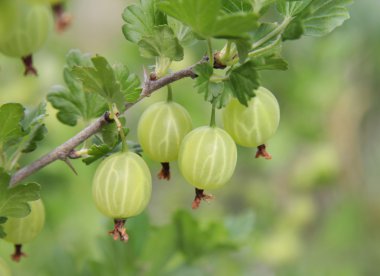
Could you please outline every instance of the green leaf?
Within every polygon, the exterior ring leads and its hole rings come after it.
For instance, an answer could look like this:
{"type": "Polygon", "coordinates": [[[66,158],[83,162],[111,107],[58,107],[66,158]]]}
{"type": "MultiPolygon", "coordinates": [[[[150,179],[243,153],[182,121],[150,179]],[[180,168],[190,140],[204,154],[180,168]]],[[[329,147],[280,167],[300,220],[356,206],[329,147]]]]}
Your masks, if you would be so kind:
{"type": "Polygon", "coordinates": [[[189,47],[193,45],[197,42],[197,40],[194,33],[192,32],[191,28],[185,25],[181,22],[174,18],[170,17],[169,19],[168,17],[168,23],[178,40],[181,45],[189,47]]]}
{"type": "Polygon", "coordinates": [[[2,225],[3,224],[7,221],[7,218],[5,217],[0,217],[0,239],[4,238],[6,235],[6,234],[2,225]]]}
{"type": "Polygon", "coordinates": [[[94,144],[89,148],[88,153],[89,157],[82,159],[83,162],[87,165],[88,165],[98,160],[99,159],[109,155],[112,151],[114,149],[105,144],[98,145],[94,144]]]}
{"type": "Polygon", "coordinates": [[[239,63],[244,63],[248,57],[248,54],[251,49],[252,45],[251,41],[246,39],[236,40],[235,42],[238,53],[239,59],[239,63]]]}
{"type": "Polygon", "coordinates": [[[280,0],[279,2],[278,0],[277,8],[279,12],[285,16],[289,16],[290,17],[295,16],[303,11],[313,0],[280,0]]]}
{"type": "Polygon", "coordinates": [[[157,9],[155,0],[141,0],[139,5],[131,5],[127,7],[124,11],[122,15],[123,19],[126,23],[122,28],[123,33],[127,40],[137,44],[141,40],[143,36],[147,36],[152,34],[152,30],[154,26],[163,25],[167,23],[167,20],[165,15],[157,9]]]}
{"type": "Polygon", "coordinates": [[[66,65],[63,74],[66,87],[59,85],[53,86],[47,96],[48,101],[58,110],[57,116],[58,120],[67,125],[74,126],[77,124],[78,120],[88,121],[99,116],[104,113],[107,109],[105,102],[97,93],[85,93],[82,85],[80,81],[76,79],[71,71],[75,67],[80,66],[91,67],[92,63],[89,54],[83,54],[78,50],[70,50],[66,57],[66,65]]]}
{"type": "Polygon", "coordinates": [[[299,39],[304,33],[304,27],[302,21],[297,18],[290,23],[282,35],[282,40],[286,40],[299,39]]]}
{"type": "MultiPolygon", "coordinates": [[[[106,144],[94,144],[89,148],[88,153],[88,157],[87,157],[81,160],[87,165],[89,165],[94,162],[100,159],[108,156],[121,150],[121,143],[120,141],[113,146],[113,147],[106,144]]],[[[132,151],[141,156],[142,150],[141,146],[137,143],[132,141],[127,140],[127,144],[130,151],[132,151]]]]}
{"type": "Polygon", "coordinates": [[[127,103],[131,103],[136,102],[136,100],[140,97],[141,91],[141,84],[139,79],[137,75],[133,74],[130,73],[128,68],[124,65],[120,64],[117,64],[113,66],[114,71],[116,80],[118,83],[121,91],[124,96],[124,98],[127,103]]]}
{"type": "Polygon", "coordinates": [[[116,79],[114,72],[112,68],[106,59],[101,56],[97,55],[91,59],[94,67],[87,67],[77,66],[73,68],[71,72],[73,73],[75,77],[81,81],[83,86],[83,90],[88,93],[95,93],[101,96],[110,104],[115,104],[121,113],[125,109],[124,102],[124,96],[116,79]]]}
{"type": "Polygon", "coordinates": [[[240,103],[247,106],[250,99],[255,96],[254,90],[259,87],[259,77],[257,72],[255,64],[253,61],[249,61],[239,66],[234,68],[229,74],[229,79],[228,86],[231,91],[232,95],[238,99],[240,103]]]}
{"type": "Polygon", "coordinates": [[[334,30],[338,26],[342,25],[345,20],[349,19],[349,13],[345,5],[351,4],[353,0],[314,0],[310,6],[309,11],[306,15],[302,17],[302,20],[304,28],[304,34],[311,36],[322,36],[327,34],[334,30]]]}
{"type": "Polygon", "coordinates": [[[24,133],[22,127],[21,122],[24,117],[24,108],[21,104],[13,103],[7,103],[9,104],[4,104],[0,106],[0,149],[2,149],[3,145],[11,141],[22,137],[24,133]]]}
{"type": "Polygon", "coordinates": [[[184,55],[182,46],[180,45],[178,40],[174,34],[173,30],[167,25],[163,25],[161,26],[156,26],[152,29],[152,33],[148,35],[144,35],[138,43],[140,48],[140,52],[143,57],[165,57],[171,60],[179,61],[182,60],[184,55]]]}
{"type": "Polygon", "coordinates": [[[256,14],[252,13],[237,13],[235,14],[230,14],[223,16],[219,16],[215,22],[213,28],[211,37],[212,36],[216,38],[224,38],[228,39],[249,37],[247,33],[256,29],[258,25],[257,20],[258,18],[256,14]]]}
{"type": "MultiPolygon", "coordinates": [[[[111,123],[106,125],[102,128],[100,132],[102,140],[102,142],[106,144],[112,148],[116,146],[115,145],[121,141],[119,136],[119,132],[115,123],[111,123]]],[[[125,118],[120,116],[119,120],[123,126],[124,124],[125,126],[125,118]]],[[[126,137],[129,132],[129,129],[125,128],[124,129],[124,133],[126,137]]]]}
{"type": "Polygon", "coordinates": [[[288,68],[288,64],[282,57],[275,55],[270,55],[268,56],[267,56],[255,59],[253,61],[255,65],[256,70],[287,70],[288,68]]]}
{"type": "Polygon", "coordinates": [[[198,89],[198,93],[203,94],[204,94],[204,99],[208,101],[212,101],[212,95],[213,94],[209,93],[209,88],[210,78],[213,74],[213,70],[212,66],[208,63],[201,63],[203,64],[198,64],[194,67],[193,71],[198,76],[196,77],[194,86],[198,89]]]}
{"type": "Polygon", "coordinates": [[[264,14],[271,4],[272,4],[278,1],[279,0],[254,0],[252,1],[254,13],[255,12],[259,14],[264,14]]]}
{"type": "Polygon", "coordinates": [[[40,197],[40,185],[36,183],[20,184],[12,188],[9,187],[10,176],[0,167],[0,217],[16,217],[18,218],[27,216],[30,212],[30,207],[28,203],[30,201],[38,200],[40,197]]]}
{"type": "Polygon", "coordinates": [[[23,127],[26,136],[23,138],[24,144],[22,151],[24,153],[28,153],[34,151],[37,147],[37,143],[43,140],[47,132],[47,130],[43,122],[47,115],[46,110],[46,103],[43,102],[33,110],[25,109],[25,116],[21,123],[23,127]]]}
{"type": "Polygon", "coordinates": [[[262,23],[259,27],[253,34],[251,39],[254,49],[250,52],[249,56],[254,57],[265,56],[273,54],[280,54],[282,46],[281,35],[279,34],[274,36],[262,43],[258,43],[263,39],[268,36],[278,28],[278,23],[262,23]],[[256,48],[255,45],[260,45],[256,48]]]}
{"type": "Polygon", "coordinates": [[[193,31],[200,35],[204,37],[209,37],[210,32],[221,7],[221,0],[215,0],[211,1],[207,0],[199,0],[195,1],[191,0],[163,0],[158,3],[159,9],[187,25],[191,27],[193,31]]]}
{"type": "Polygon", "coordinates": [[[333,31],[337,27],[343,24],[343,22],[349,18],[349,13],[346,6],[352,3],[352,0],[301,0],[299,1],[282,1],[278,6],[279,11],[284,15],[291,14],[291,16],[295,16],[295,18],[289,25],[285,33],[284,39],[298,39],[301,35],[314,36],[323,36],[333,31]]]}
{"type": "Polygon", "coordinates": [[[221,0],[215,0],[211,1],[207,0],[199,0],[195,1],[191,0],[163,0],[158,3],[158,7],[164,12],[191,27],[194,32],[199,36],[203,38],[217,37],[218,38],[240,38],[245,37],[247,32],[251,31],[257,27],[257,15],[250,12],[235,12],[226,14],[226,10],[222,10],[223,8],[221,0]]]}
{"type": "Polygon", "coordinates": [[[238,12],[249,12],[253,11],[252,1],[248,0],[222,0],[222,10],[227,14],[238,12]]]}

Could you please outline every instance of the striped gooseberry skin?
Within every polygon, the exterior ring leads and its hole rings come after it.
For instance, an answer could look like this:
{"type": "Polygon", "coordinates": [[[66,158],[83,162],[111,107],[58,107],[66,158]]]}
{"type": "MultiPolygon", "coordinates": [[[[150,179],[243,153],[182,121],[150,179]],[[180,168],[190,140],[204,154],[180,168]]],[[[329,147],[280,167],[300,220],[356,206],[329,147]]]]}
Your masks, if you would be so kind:
{"type": "Polygon", "coordinates": [[[204,126],[195,129],[185,136],[180,148],[178,160],[179,168],[182,174],[187,181],[198,189],[205,189],[210,190],[219,188],[229,181],[235,169],[237,158],[237,151],[235,143],[228,133],[222,129],[217,127],[204,126]]]}
{"type": "Polygon", "coordinates": [[[27,56],[35,52],[42,47],[53,25],[53,20],[50,6],[45,2],[40,1],[12,0],[2,0],[0,3],[0,52],[11,57],[22,57],[27,56]]]}
{"type": "Polygon", "coordinates": [[[39,234],[43,228],[45,220],[45,211],[44,206],[41,199],[29,202],[31,209],[30,214],[22,218],[18,218],[8,217],[8,219],[4,225],[4,230],[6,234],[5,240],[14,244],[23,244],[29,242],[35,238],[39,234]]]}
{"type": "Polygon", "coordinates": [[[144,160],[138,155],[132,152],[119,152],[108,157],[99,165],[94,176],[92,190],[93,196],[96,206],[100,212],[109,217],[117,219],[122,219],[138,215],[146,208],[151,196],[152,183],[150,171],[144,160]]]}
{"type": "Polygon", "coordinates": [[[169,162],[177,160],[179,148],[182,141],[186,134],[192,130],[192,121],[190,115],[184,107],[172,101],[165,101],[156,103],[148,107],[142,115],[138,124],[138,138],[143,150],[145,154],[153,160],[159,162],[169,162]]]}
{"type": "Polygon", "coordinates": [[[233,98],[223,111],[223,121],[225,130],[230,134],[237,144],[247,147],[256,147],[265,143],[274,135],[278,127],[280,119],[280,112],[279,105],[276,98],[270,91],[263,87],[259,87],[255,92],[256,96],[251,99],[248,103],[248,107],[240,104],[238,100],[234,99],[233,98]]]}

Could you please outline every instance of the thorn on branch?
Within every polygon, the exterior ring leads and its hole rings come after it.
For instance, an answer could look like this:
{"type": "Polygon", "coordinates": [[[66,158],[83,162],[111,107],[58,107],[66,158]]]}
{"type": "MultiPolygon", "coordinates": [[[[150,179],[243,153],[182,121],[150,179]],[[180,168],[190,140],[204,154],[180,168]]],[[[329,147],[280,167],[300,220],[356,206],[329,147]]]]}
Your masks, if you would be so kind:
{"type": "Polygon", "coordinates": [[[203,189],[201,189],[195,188],[195,197],[192,204],[192,209],[196,209],[199,208],[200,205],[202,200],[209,202],[215,198],[213,195],[211,195],[205,194],[203,189]]]}
{"type": "Polygon", "coordinates": [[[27,255],[23,252],[22,251],[22,244],[15,244],[15,252],[11,255],[11,259],[16,262],[19,262],[20,261],[22,257],[27,257],[27,255]]]}
{"type": "Polygon", "coordinates": [[[67,158],[62,159],[69,167],[74,173],[75,175],[79,175],[78,174],[76,170],[72,164],[69,158],[65,157],[67,158]]]}
{"type": "Polygon", "coordinates": [[[126,229],[124,226],[126,219],[115,219],[114,222],[114,229],[111,231],[109,231],[109,234],[113,236],[113,238],[115,241],[120,239],[120,241],[127,242],[129,238],[128,234],[126,233],[126,229]]]}
{"type": "Polygon", "coordinates": [[[261,145],[257,147],[257,151],[255,157],[256,158],[262,157],[268,160],[271,160],[272,158],[271,154],[269,154],[266,150],[266,145],[264,144],[262,145],[261,145]]]}

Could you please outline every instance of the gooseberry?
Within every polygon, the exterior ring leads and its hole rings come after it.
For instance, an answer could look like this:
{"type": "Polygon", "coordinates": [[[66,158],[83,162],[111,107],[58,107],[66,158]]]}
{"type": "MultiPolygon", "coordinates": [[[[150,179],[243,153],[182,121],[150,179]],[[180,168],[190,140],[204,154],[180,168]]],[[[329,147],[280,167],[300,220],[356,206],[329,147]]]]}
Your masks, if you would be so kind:
{"type": "Polygon", "coordinates": [[[184,107],[173,101],[162,101],[154,104],[148,107],[142,115],[138,125],[138,139],[145,154],[153,160],[162,163],[163,168],[159,174],[159,178],[170,179],[169,162],[177,160],[179,148],[182,141],[185,136],[192,128],[192,122],[190,116],[184,107]]]}
{"type": "Polygon", "coordinates": [[[127,151],[114,154],[106,158],[98,167],[94,175],[92,191],[93,196],[97,209],[105,215],[114,219],[115,223],[115,229],[110,232],[114,237],[115,240],[119,238],[124,241],[128,241],[128,237],[123,226],[126,219],[140,214],[146,207],[151,197],[151,175],[148,167],[143,159],[138,155],[132,152],[127,151]]]}

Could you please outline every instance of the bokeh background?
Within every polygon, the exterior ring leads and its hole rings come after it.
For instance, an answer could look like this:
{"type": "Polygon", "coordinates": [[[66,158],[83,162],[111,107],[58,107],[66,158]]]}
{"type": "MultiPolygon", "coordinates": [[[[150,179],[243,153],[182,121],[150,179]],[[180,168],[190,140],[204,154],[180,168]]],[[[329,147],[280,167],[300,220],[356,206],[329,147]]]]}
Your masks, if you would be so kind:
{"type": "MultiPolygon", "coordinates": [[[[154,180],[152,200],[146,213],[127,222],[131,240],[126,244],[115,242],[107,234],[113,223],[97,211],[91,198],[91,180],[97,164],[88,167],[79,160],[73,162],[80,175],[75,176],[63,162],[56,162],[27,179],[41,183],[47,216],[46,226],[37,239],[24,247],[29,257],[18,263],[11,262],[9,257],[14,247],[0,239],[0,256],[16,276],[33,275],[302,275],[364,276],[380,275],[380,146],[380,21],[379,16],[380,4],[379,0],[358,0],[350,7],[351,19],[328,36],[319,39],[305,37],[285,44],[284,55],[289,63],[289,70],[284,72],[264,72],[261,83],[276,94],[281,107],[281,121],[278,133],[267,143],[274,160],[254,159],[254,150],[239,148],[237,169],[231,181],[222,189],[214,192],[216,199],[209,204],[205,203],[196,211],[191,210],[194,189],[185,182],[173,163],[173,176],[170,182],[154,180]]],[[[84,52],[103,54],[113,63],[122,62],[137,74],[142,75],[142,65],[148,66],[152,61],[140,58],[137,47],[126,41],[121,32],[121,12],[132,1],[76,0],[68,3],[67,7],[74,17],[73,25],[63,34],[52,33],[48,42],[35,56],[35,63],[39,70],[40,77],[23,77],[21,62],[0,55],[0,103],[17,102],[32,107],[42,101],[53,84],[63,84],[62,73],[65,55],[70,48],[77,48],[84,52]]],[[[185,106],[192,115],[195,127],[207,124],[209,119],[209,107],[192,87],[192,80],[182,80],[173,86],[176,100],[185,106]]],[[[35,152],[21,161],[25,165],[62,143],[83,128],[83,124],[73,127],[63,126],[55,117],[56,111],[48,105],[49,116],[46,122],[49,132],[45,140],[35,152]]],[[[129,139],[136,140],[136,126],[139,116],[148,105],[165,97],[165,91],[160,91],[127,111],[126,120],[131,130],[129,139]]],[[[185,60],[172,66],[173,71],[196,62],[206,51],[202,44],[186,50],[185,60]]],[[[159,165],[147,160],[154,175],[159,169],[159,165]]]]}

